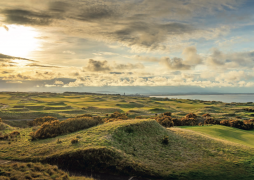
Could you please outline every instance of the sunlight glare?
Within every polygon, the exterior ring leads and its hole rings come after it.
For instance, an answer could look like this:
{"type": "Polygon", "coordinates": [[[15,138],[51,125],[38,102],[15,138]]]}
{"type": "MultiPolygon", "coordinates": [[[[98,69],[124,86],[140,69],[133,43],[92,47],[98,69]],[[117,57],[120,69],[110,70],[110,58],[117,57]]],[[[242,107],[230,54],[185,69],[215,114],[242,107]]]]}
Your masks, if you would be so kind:
{"type": "Polygon", "coordinates": [[[24,26],[10,25],[8,26],[9,30],[8,32],[4,27],[0,27],[0,53],[7,55],[15,56],[17,57],[28,58],[29,53],[39,48],[39,44],[38,39],[34,38],[38,36],[38,32],[33,28],[24,26]]]}

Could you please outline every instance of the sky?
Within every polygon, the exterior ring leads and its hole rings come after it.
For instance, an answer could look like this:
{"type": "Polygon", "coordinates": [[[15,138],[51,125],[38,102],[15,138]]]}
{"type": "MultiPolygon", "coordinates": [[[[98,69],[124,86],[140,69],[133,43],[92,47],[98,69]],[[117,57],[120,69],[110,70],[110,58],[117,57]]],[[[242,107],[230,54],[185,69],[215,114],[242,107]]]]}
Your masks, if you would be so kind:
{"type": "Polygon", "coordinates": [[[200,0],[74,0],[9,0],[0,2],[0,91],[106,91],[139,93],[146,92],[182,93],[215,92],[246,93],[254,91],[254,0],[214,0],[210,1],[200,0]]]}

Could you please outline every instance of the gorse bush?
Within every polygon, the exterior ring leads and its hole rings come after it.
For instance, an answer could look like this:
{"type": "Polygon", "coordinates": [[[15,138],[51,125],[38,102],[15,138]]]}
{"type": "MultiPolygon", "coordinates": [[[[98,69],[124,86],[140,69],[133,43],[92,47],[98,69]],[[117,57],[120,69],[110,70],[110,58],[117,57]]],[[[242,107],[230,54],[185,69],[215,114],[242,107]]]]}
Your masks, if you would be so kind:
{"type": "Polygon", "coordinates": [[[6,140],[14,138],[18,136],[20,136],[20,132],[16,131],[12,131],[14,132],[4,134],[3,135],[1,131],[0,134],[0,140],[6,140]]]}
{"type": "Polygon", "coordinates": [[[185,118],[181,118],[179,122],[178,120],[179,124],[179,126],[193,126],[198,125],[198,120],[195,118],[191,118],[183,117],[185,118]]]}
{"type": "Polygon", "coordinates": [[[207,124],[220,124],[220,121],[213,119],[215,118],[211,118],[208,116],[207,115],[208,119],[207,117],[204,122],[205,126],[207,124]]]}
{"type": "Polygon", "coordinates": [[[198,116],[193,113],[190,113],[185,116],[187,119],[191,118],[196,119],[197,117],[198,116]]]}
{"type": "Polygon", "coordinates": [[[76,116],[76,118],[89,117],[94,117],[90,114],[82,114],[84,115],[80,115],[76,116]]]}
{"type": "Polygon", "coordinates": [[[142,116],[136,116],[135,119],[142,119],[142,116]]]}
{"type": "Polygon", "coordinates": [[[239,120],[224,120],[220,121],[220,123],[221,125],[233,127],[246,130],[250,130],[254,128],[253,121],[254,120],[247,120],[243,121],[239,120]]]}
{"type": "Polygon", "coordinates": [[[171,112],[166,112],[162,114],[165,116],[171,116],[171,112]]]}
{"type": "MultiPolygon", "coordinates": [[[[195,114],[191,113],[180,119],[174,118],[173,118],[170,116],[165,115],[165,114],[165,112],[162,116],[159,116],[155,117],[155,120],[160,124],[165,127],[180,126],[191,126],[198,125],[198,123],[197,116],[195,114]]],[[[169,113],[166,113],[167,114],[172,114],[168,112],[169,113]]]]}
{"type": "Polygon", "coordinates": [[[36,126],[41,125],[46,122],[51,122],[57,120],[57,118],[50,116],[47,116],[43,117],[37,118],[32,121],[28,122],[28,125],[31,126],[36,126]]]}
{"type": "Polygon", "coordinates": [[[169,116],[164,116],[160,117],[156,117],[155,120],[160,124],[165,127],[170,127],[174,126],[174,123],[171,117],[169,116]]]}
{"type": "Polygon", "coordinates": [[[169,144],[169,137],[168,136],[164,136],[164,138],[162,140],[162,144],[167,145],[169,144]]]}
{"type": "Polygon", "coordinates": [[[202,117],[209,118],[207,117],[211,117],[211,115],[207,113],[205,114],[203,114],[202,117]]]}
{"type": "Polygon", "coordinates": [[[71,140],[71,143],[74,144],[78,143],[78,138],[75,138],[71,140]]]}
{"type": "Polygon", "coordinates": [[[18,131],[14,131],[9,134],[11,137],[15,137],[20,136],[20,132],[18,131]]]}
{"type": "Polygon", "coordinates": [[[71,133],[80,130],[92,127],[97,125],[103,123],[102,119],[98,116],[99,117],[95,117],[75,118],[70,118],[66,120],[61,122],[58,120],[53,121],[49,122],[46,122],[43,124],[41,126],[37,131],[29,133],[32,139],[33,140],[38,139],[42,139],[55,137],[61,135],[71,133]]]}
{"type": "Polygon", "coordinates": [[[126,120],[128,119],[128,118],[124,113],[116,112],[114,112],[114,113],[107,117],[102,120],[106,123],[117,121],[126,120]]]}

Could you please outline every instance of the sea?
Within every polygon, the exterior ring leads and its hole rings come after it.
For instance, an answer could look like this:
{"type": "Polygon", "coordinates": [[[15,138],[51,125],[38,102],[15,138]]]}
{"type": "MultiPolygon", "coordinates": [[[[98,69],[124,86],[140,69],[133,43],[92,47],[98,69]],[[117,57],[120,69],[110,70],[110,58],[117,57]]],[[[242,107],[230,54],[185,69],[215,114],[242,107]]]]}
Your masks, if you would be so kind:
{"type": "Polygon", "coordinates": [[[216,95],[180,95],[162,96],[149,96],[152,97],[162,98],[177,99],[191,99],[196,100],[213,101],[221,101],[227,103],[237,102],[241,103],[254,102],[254,94],[220,94],[216,95]]]}

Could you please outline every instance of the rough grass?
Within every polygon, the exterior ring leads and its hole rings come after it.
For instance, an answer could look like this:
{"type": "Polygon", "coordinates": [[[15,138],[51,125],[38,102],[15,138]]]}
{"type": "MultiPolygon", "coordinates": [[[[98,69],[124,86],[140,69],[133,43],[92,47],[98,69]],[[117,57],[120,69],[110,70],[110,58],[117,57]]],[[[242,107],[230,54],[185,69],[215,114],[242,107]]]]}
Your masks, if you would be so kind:
{"type": "Polygon", "coordinates": [[[55,138],[48,139],[30,142],[28,134],[32,129],[28,128],[21,131],[21,138],[16,142],[1,144],[0,149],[0,159],[8,159],[28,161],[38,161],[47,162],[54,164],[65,165],[70,167],[78,167],[83,170],[94,171],[117,173],[158,178],[193,179],[215,178],[220,179],[253,178],[252,167],[252,158],[254,154],[253,149],[229,144],[206,137],[200,135],[194,132],[179,128],[171,128],[168,130],[159,125],[155,120],[127,120],[125,121],[120,121],[104,124],[84,130],[55,138]],[[161,142],[165,136],[169,136],[169,144],[166,145],[161,142]],[[75,144],[71,144],[71,139],[79,137],[79,141],[75,144]]]}
{"type": "Polygon", "coordinates": [[[34,179],[38,179],[60,180],[94,180],[93,178],[79,177],[69,177],[68,174],[61,170],[59,170],[57,166],[47,165],[49,164],[33,163],[20,163],[17,162],[6,165],[0,165],[0,179],[3,180],[15,180],[34,179]]]}

